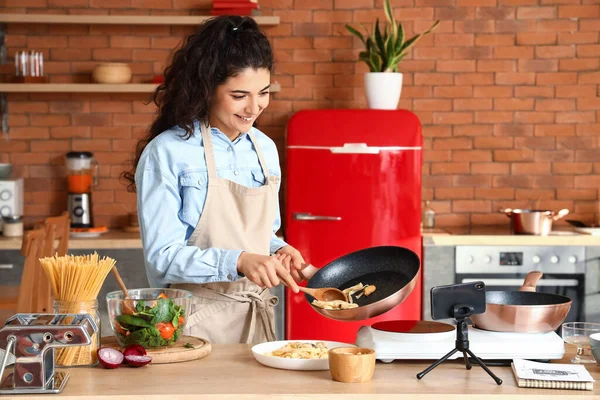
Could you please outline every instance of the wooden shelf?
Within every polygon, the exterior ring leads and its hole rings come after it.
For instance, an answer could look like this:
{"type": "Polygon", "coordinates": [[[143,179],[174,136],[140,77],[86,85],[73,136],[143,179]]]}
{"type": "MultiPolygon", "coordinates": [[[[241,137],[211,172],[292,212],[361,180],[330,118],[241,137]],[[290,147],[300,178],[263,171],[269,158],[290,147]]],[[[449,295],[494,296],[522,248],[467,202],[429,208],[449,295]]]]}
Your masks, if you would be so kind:
{"type": "MultiPolygon", "coordinates": [[[[142,25],[197,25],[212,16],[160,16],[156,15],[140,16],[114,15],[82,15],[62,14],[58,15],[54,14],[0,14],[0,23],[29,23],[52,24],[119,24],[142,25]]],[[[254,16],[254,18],[259,25],[268,26],[278,25],[281,19],[277,16],[254,16]]]]}
{"type": "Polygon", "coordinates": [[[53,83],[41,84],[13,83],[0,83],[0,93],[89,93],[99,93],[103,92],[110,93],[149,93],[155,90],[157,84],[96,84],[92,83],[88,84],[51,84],[53,83]]]}
{"type": "MultiPolygon", "coordinates": [[[[16,83],[0,83],[0,93],[152,93],[158,85],[156,84],[99,84],[95,83],[83,84],[70,84],[54,83],[38,84],[16,83]]],[[[275,93],[279,92],[281,88],[278,82],[271,84],[271,93],[275,93]]]]}

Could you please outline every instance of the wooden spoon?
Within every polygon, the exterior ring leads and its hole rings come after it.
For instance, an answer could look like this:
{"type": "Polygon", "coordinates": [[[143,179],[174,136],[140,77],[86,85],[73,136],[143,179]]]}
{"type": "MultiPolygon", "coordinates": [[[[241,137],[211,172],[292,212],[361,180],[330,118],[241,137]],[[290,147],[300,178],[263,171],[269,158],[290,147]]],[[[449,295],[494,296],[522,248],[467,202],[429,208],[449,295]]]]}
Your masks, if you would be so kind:
{"type": "MultiPolygon", "coordinates": [[[[116,265],[113,265],[112,270],[113,274],[114,274],[118,284],[123,292],[126,300],[130,298],[128,294],[128,291],[117,269],[116,270],[116,265]]],[[[123,301],[122,306],[122,310],[123,314],[127,314],[131,315],[135,313],[135,308],[133,299],[128,301],[123,301]]]]}
{"type": "Polygon", "coordinates": [[[330,301],[339,300],[343,301],[348,302],[348,298],[346,294],[342,291],[336,288],[309,288],[298,286],[299,290],[313,297],[317,300],[322,301],[330,301]]]}

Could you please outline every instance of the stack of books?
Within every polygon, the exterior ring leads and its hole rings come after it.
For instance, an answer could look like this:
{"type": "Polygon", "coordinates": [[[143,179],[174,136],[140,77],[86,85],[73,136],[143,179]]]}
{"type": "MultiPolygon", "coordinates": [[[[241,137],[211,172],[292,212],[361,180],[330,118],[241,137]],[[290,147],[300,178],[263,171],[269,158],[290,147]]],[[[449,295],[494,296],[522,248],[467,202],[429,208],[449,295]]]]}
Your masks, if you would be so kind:
{"type": "Polygon", "coordinates": [[[211,15],[240,15],[247,16],[252,15],[254,10],[258,10],[259,6],[258,4],[258,0],[213,0],[213,5],[211,11],[211,15]]]}

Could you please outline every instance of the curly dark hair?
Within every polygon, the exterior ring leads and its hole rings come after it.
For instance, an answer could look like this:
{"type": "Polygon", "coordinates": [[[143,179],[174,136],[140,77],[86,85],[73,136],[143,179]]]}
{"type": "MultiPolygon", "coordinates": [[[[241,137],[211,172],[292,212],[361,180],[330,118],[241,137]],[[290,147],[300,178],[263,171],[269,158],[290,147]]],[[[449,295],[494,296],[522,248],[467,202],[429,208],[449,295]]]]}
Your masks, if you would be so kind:
{"type": "Polygon", "coordinates": [[[273,70],[274,59],[272,49],[267,37],[253,18],[238,16],[218,16],[209,19],[202,23],[194,34],[187,37],[179,49],[174,53],[171,65],[164,70],[164,83],[158,86],[154,93],[153,101],[158,107],[156,118],[145,135],[136,145],[132,171],[123,172],[122,177],[129,182],[129,191],[135,191],[135,172],[143,151],[150,141],[166,130],[175,126],[182,128],[186,132],[181,136],[186,140],[193,136],[195,121],[208,121],[211,101],[217,87],[246,68],[273,70]]]}

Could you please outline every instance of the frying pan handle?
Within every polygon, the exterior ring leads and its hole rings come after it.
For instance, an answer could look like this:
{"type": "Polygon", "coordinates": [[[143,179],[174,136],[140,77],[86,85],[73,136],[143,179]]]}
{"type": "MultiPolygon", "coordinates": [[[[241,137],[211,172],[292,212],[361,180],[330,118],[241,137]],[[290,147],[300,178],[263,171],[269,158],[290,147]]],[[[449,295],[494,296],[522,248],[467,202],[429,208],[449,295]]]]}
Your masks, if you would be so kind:
{"type": "Polygon", "coordinates": [[[567,209],[562,209],[556,213],[553,213],[553,214],[551,218],[555,221],[564,217],[569,214],[569,210],[567,209]]]}
{"type": "Polygon", "coordinates": [[[303,263],[302,268],[299,272],[298,270],[299,275],[302,279],[307,281],[311,279],[314,275],[314,274],[320,270],[316,267],[311,264],[304,264],[303,263]]]}
{"type": "Polygon", "coordinates": [[[543,275],[541,271],[530,271],[525,278],[524,283],[519,289],[519,291],[528,292],[535,292],[537,283],[542,276],[543,275]]]}

